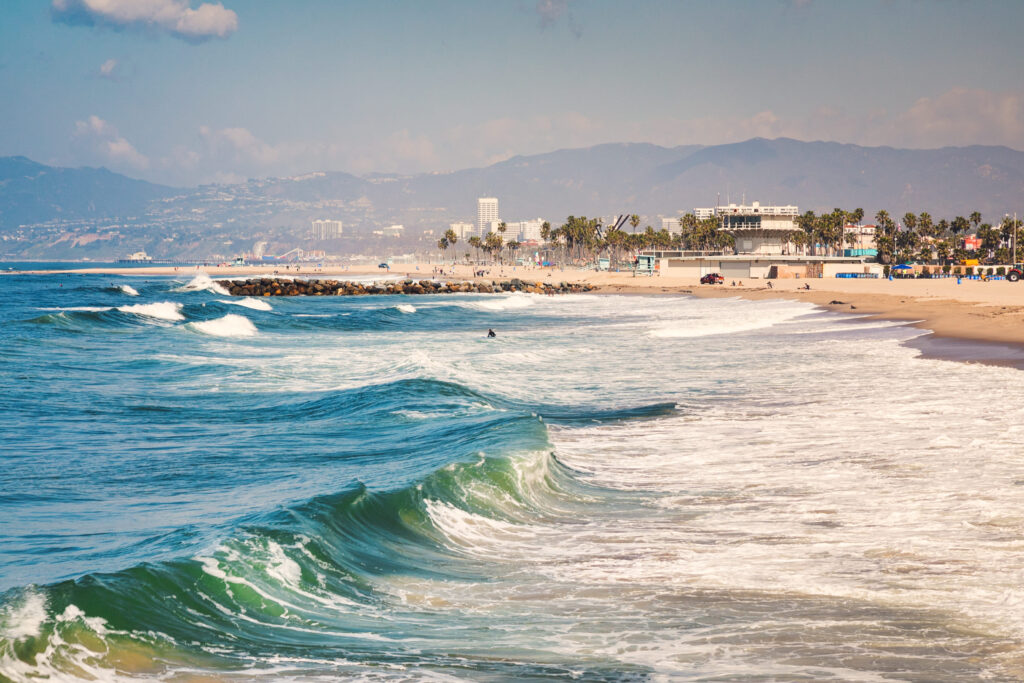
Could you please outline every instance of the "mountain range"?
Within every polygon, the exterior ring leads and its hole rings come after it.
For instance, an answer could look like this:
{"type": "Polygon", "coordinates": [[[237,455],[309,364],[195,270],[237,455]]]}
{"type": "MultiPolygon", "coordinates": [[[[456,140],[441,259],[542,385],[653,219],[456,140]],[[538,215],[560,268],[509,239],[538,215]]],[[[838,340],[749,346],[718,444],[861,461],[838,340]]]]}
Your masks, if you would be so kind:
{"type": "Polygon", "coordinates": [[[241,203],[262,203],[275,208],[251,212],[246,225],[259,226],[261,221],[305,227],[310,216],[337,214],[353,227],[402,222],[409,227],[444,227],[453,220],[475,221],[476,197],[497,196],[504,220],[518,220],[541,216],[557,224],[570,214],[598,216],[635,212],[657,227],[656,216],[675,216],[698,207],[743,200],[798,205],[801,211],[864,208],[868,217],[883,208],[894,214],[928,211],[935,219],[980,211],[986,220],[996,221],[1005,213],[1024,212],[1024,152],[1004,147],[977,146],[919,150],[822,142],[757,138],[734,144],[666,148],[644,143],[618,143],[511,158],[487,167],[411,175],[374,174],[359,176],[338,172],[319,172],[297,177],[253,180],[243,184],[177,189],[134,179],[100,168],[52,168],[21,157],[0,158],[0,230],[57,219],[100,220],[158,212],[191,212],[215,194],[228,201],[220,216],[241,203]]]}

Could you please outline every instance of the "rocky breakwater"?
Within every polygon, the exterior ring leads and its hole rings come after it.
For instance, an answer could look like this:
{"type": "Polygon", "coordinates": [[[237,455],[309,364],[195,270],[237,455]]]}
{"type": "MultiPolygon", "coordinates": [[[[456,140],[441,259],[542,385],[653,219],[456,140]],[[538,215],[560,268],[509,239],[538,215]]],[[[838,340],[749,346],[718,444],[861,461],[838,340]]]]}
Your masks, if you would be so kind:
{"type": "Polygon", "coordinates": [[[517,279],[498,282],[441,282],[429,280],[407,280],[395,282],[364,283],[336,280],[297,280],[273,278],[219,281],[232,295],[256,297],[263,296],[344,296],[375,295],[477,293],[523,292],[548,295],[587,292],[598,289],[594,286],[578,283],[549,283],[528,281],[517,279]]]}

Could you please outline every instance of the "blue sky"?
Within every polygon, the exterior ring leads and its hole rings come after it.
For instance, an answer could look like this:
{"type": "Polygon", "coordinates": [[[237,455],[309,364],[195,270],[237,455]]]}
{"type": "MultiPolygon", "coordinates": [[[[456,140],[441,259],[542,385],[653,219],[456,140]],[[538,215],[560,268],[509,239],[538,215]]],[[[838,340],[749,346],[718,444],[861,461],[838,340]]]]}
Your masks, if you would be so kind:
{"type": "Polygon", "coordinates": [[[918,148],[973,144],[1001,144],[1024,150],[1024,41],[1024,2],[971,0],[746,0],[604,2],[600,0],[377,0],[351,3],[338,0],[5,0],[0,18],[0,155],[20,154],[56,165],[102,165],[135,177],[178,185],[324,170],[400,172],[442,171],[491,163],[513,156],[608,142],[650,142],[662,145],[714,144],[764,136],[918,148]]]}

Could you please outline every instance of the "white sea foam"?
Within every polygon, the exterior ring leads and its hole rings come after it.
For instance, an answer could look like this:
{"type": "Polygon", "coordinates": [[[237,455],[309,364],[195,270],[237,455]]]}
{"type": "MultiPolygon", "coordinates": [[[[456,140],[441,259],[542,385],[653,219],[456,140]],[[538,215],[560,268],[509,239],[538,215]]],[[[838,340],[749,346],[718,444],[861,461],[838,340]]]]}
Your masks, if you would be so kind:
{"type": "Polygon", "coordinates": [[[174,290],[182,292],[209,291],[216,294],[225,295],[229,295],[229,292],[215,280],[211,279],[207,273],[203,272],[198,272],[190,282],[174,290]]]}
{"type": "Polygon", "coordinates": [[[487,311],[503,311],[521,309],[529,307],[535,304],[540,295],[536,295],[519,292],[515,292],[507,296],[503,296],[498,298],[491,298],[465,302],[458,302],[457,305],[487,311]]]}
{"type": "Polygon", "coordinates": [[[118,307],[119,311],[161,320],[170,321],[178,321],[186,319],[181,312],[182,304],[177,302],[165,301],[146,304],[137,304],[118,307]]]}
{"type": "Polygon", "coordinates": [[[139,292],[135,289],[129,285],[121,285],[119,289],[125,294],[129,296],[139,296],[139,292]]]}
{"type": "Polygon", "coordinates": [[[221,337],[249,337],[257,334],[257,328],[249,319],[237,314],[228,314],[220,318],[206,321],[200,321],[187,323],[187,327],[204,334],[221,337]]]}
{"type": "Polygon", "coordinates": [[[272,307],[269,302],[259,299],[248,297],[237,300],[217,300],[221,303],[240,306],[254,310],[265,311],[271,311],[272,307]]]}
{"type": "Polygon", "coordinates": [[[18,600],[0,608],[0,637],[16,640],[24,638],[39,636],[42,625],[47,617],[46,609],[47,603],[45,596],[29,589],[18,600]]]}
{"type": "Polygon", "coordinates": [[[413,305],[409,304],[400,304],[395,307],[398,311],[403,313],[410,314],[415,313],[417,310],[413,305]]]}
{"type": "Polygon", "coordinates": [[[735,310],[729,311],[727,315],[707,315],[708,311],[697,310],[690,318],[659,325],[650,331],[651,336],[659,338],[690,338],[720,335],[729,335],[763,329],[793,320],[810,312],[812,307],[802,304],[792,304],[788,302],[771,302],[761,307],[751,306],[749,302],[734,302],[735,310]]]}

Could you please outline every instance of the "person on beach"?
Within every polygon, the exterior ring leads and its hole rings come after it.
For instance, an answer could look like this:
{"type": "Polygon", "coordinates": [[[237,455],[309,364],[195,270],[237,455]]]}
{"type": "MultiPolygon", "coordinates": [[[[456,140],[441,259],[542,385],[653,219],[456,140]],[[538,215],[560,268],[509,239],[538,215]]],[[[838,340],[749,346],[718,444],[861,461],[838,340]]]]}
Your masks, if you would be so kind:
{"type": "Polygon", "coordinates": [[[488,338],[492,338],[496,337],[496,333],[491,329],[489,327],[487,335],[488,338]]]}
{"type": "Polygon", "coordinates": [[[770,280],[767,284],[768,289],[773,289],[773,284],[770,280]]]}

